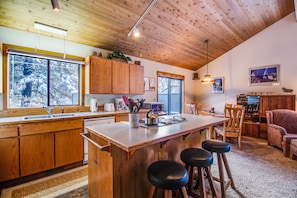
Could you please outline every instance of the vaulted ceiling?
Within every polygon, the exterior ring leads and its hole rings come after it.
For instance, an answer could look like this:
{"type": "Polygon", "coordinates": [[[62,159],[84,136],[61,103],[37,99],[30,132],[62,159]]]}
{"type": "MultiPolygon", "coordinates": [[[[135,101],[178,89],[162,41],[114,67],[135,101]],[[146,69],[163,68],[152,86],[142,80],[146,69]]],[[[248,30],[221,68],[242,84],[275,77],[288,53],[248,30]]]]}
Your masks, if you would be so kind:
{"type": "Polygon", "coordinates": [[[294,0],[158,0],[143,20],[138,26],[141,36],[137,38],[126,35],[151,3],[151,0],[59,0],[60,12],[54,12],[50,0],[1,0],[0,7],[0,26],[61,38],[61,36],[48,33],[34,29],[34,21],[67,30],[66,40],[108,50],[113,50],[115,46],[127,55],[135,56],[191,70],[196,70],[206,64],[206,47],[204,41],[209,38],[209,60],[213,60],[294,11],[294,0]]]}

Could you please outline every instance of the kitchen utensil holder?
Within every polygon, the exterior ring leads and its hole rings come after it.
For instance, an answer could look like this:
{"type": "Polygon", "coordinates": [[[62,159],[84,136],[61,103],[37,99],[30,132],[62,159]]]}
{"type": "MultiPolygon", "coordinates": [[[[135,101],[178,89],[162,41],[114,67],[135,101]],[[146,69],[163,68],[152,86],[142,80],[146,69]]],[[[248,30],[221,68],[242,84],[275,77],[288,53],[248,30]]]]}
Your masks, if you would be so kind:
{"type": "Polygon", "coordinates": [[[132,128],[138,128],[139,126],[139,113],[129,113],[129,126],[132,128]]]}

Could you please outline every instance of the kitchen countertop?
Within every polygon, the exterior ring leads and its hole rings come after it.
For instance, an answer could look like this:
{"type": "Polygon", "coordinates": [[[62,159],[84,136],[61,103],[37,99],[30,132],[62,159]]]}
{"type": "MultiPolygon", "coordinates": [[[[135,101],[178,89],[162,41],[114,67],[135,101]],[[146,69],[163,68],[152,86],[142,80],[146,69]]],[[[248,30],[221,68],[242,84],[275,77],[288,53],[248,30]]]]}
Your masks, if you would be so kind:
{"type": "MultiPolygon", "coordinates": [[[[15,123],[16,124],[20,123],[24,123],[36,121],[45,120],[64,119],[73,118],[77,118],[81,117],[86,118],[98,117],[107,116],[113,116],[117,114],[130,113],[128,112],[118,111],[112,112],[101,111],[97,112],[81,112],[65,113],[65,115],[70,114],[74,114],[70,116],[60,117],[43,118],[25,119],[25,117],[30,117],[30,116],[34,117],[35,116],[40,116],[38,115],[19,116],[11,117],[4,117],[0,118],[0,124],[11,124],[15,123]]],[[[48,114],[44,114],[42,115],[46,115],[48,114]]],[[[54,114],[52,115],[56,115],[58,114],[54,114]]],[[[57,115],[61,115],[63,114],[59,114],[57,115]]]]}
{"type": "Polygon", "coordinates": [[[179,122],[175,124],[171,124],[159,127],[158,126],[145,128],[143,127],[134,128],[130,128],[128,122],[123,122],[115,123],[111,125],[109,124],[99,125],[87,127],[87,130],[95,134],[122,149],[128,152],[140,148],[160,142],[172,139],[179,136],[186,135],[192,132],[210,127],[210,126],[220,124],[229,119],[227,118],[222,118],[211,116],[203,116],[188,114],[181,114],[181,117],[186,119],[185,121],[179,122]]]}

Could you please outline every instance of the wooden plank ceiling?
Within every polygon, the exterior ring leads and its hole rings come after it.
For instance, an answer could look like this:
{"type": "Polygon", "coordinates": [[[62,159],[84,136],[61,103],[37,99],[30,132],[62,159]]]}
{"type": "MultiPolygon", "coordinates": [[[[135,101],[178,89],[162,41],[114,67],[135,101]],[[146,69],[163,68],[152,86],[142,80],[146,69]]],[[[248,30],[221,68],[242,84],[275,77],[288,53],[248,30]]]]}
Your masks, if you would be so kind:
{"type": "MultiPolygon", "coordinates": [[[[282,18],[294,11],[294,0],[158,0],[142,22],[138,26],[141,36],[137,38],[133,37],[126,37],[129,31],[149,5],[152,0],[59,0],[60,12],[53,12],[50,0],[1,0],[0,7],[0,25],[20,30],[39,33],[34,27],[34,22],[39,22],[67,30],[66,40],[87,45],[109,50],[117,47],[126,54],[160,62],[192,70],[196,70],[206,64],[206,47],[203,40],[209,39],[209,60],[213,60],[251,37],[282,18]]],[[[41,30],[39,34],[51,35],[41,30]]],[[[61,38],[58,34],[50,36],[61,38]]]]}

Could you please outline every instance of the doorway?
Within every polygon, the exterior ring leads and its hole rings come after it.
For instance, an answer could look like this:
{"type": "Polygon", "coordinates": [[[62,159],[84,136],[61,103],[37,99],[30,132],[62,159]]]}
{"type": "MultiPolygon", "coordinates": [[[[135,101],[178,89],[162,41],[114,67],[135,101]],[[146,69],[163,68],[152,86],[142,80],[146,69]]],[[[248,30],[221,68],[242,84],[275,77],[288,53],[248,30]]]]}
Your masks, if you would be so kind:
{"type": "Polygon", "coordinates": [[[183,81],[180,77],[176,78],[171,77],[173,76],[168,76],[168,73],[166,76],[162,75],[158,75],[158,102],[163,102],[164,104],[164,111],[167,115],[171,115],[178,114],[182,113],[183,95],[183,81]]]}

